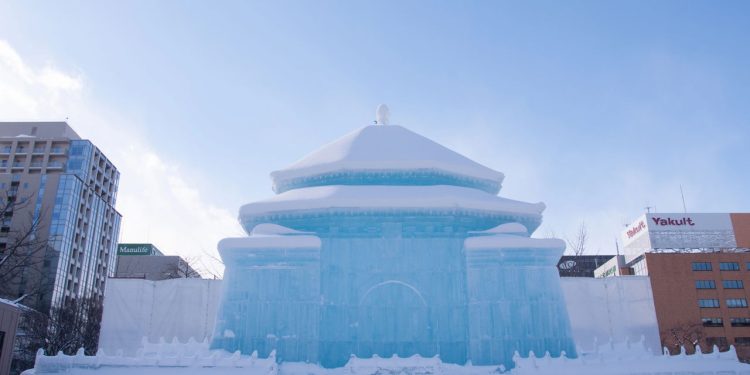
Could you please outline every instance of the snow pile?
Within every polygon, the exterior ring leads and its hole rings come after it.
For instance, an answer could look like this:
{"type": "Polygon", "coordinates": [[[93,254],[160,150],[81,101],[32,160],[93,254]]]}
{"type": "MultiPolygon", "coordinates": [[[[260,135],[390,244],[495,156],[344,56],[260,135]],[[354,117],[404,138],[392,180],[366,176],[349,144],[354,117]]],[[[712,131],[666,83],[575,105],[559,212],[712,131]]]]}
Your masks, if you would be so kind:
{"type": "MultiPolygon", "coordinates": [[[[142,374],[149,374],[164,373],[159,370],[164,369],[168,371],[175,368],[181,368],[193,373],[192,369],[211,368],[218,374],[223,374],[222,369],[243,369],[243,373],[258,374],[279,374],[274,351],[268,358],[259,359],[256,352],[249,356],[241,355],[239,351],[232,353],[220,351],[197,350],[195,343],[191,343],[186,347],[179,348],[182,344],[159,345],[157,351],[140,351],[133,357],[123,356],[121,352],[115,355],[107,355],[100,351],[96,356],[85,356],[82,348],[74,355],[68,356],[61,353],[55,356],[45,356],[41,348],[37,354],[35,366],[32,374],[57,373],[61,372],[76,373],[95,370],[99,373],[107,373],[111,369],[120,370],[127,367],[131,373],[137,371],[142,374]]],[[[208,347],[206,342],[202,347],[208,347]]]]}
{"type": "Polygon", "coordinates": [[[729,375],[750,374],[750,366],[739,362],[734,347],[730,346],[728,351],[720,352],[716,345],[711,353],[702,353],[699,348],[696,354],[687,355],[683,347],[680,354],[674,356],[666,355],[655,355],[649,351],[641,339],[640,343],[610,343],[600,346],[596,352],[573,359],[562,356],[553,359],[547,352],[540,358],[531,351],[527,357],[521,357],[517,352],[514,358],[515,368],[509,373],[515,375],[538,374],[538,375],[551,374],[599,375],[604,374],[641,375],[674,374],[729,375]]]}
{"type": "Polygon", "coordinates": [[[532,351],[525,358],[517,353],[514,357],[515,368],[508,371],[502,366],[462,366],[443,363],[439,357],[425,358],[416,355],[408,358],[382,358],[375,356],[368,358],[351,357],[343,367],[327,370],[315,364],[303,363],[288,363],[276,364],[275,351],[267,358],[258,358],[257,352],[249,356],[218,350],[207,351],[207,343],[190,342],[186,344],[162,342],[147,346],[133,357],[100,353],[95,356],[83,356],[83,350],[72,356],[63,355],[46,356],[40,351],[37,355],[36,367],[25,374],[45,374],[54,373],[85,374],[93,372],[102,375],[130,374],[137,372],[141,375],[174,374],[204,374],[314,375],[439,374],[484,375],[504,373],[512,375],[562,375],[637,374],[641,375],[672,374],[731,375],[750,374],[750,366],[737,361],[734,348],[721,353],[716,346],[711,353],[688,355],[684,352],[674,356],[652,354],[642,343],[606,343],[593,352],[575,359],[562,356],[553,359],[548,353],[538,356],[532,351]]]}

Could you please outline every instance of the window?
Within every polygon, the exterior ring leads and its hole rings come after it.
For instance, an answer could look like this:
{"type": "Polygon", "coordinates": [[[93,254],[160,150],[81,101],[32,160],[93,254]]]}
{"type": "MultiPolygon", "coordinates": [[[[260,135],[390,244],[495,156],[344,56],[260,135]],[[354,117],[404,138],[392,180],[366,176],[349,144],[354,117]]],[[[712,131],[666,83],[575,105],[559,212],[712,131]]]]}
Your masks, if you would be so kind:
{"type": "Polygon", "coordinates": [[[735,340],[735,344],[738,345],[745,346],[750,345],[750,337],[736,337],[735,340]]]}
{"type": "Polygon", "coordinates": [[[739,269],[739,263],[735,262],[721,262],[720,265],[720,270],[725,271],[738,271],[739,269]]]}
{"type": "Polygon", "coordinates": [[[722,280],[723,288],[728,289],[742,289],[744,288],[743,281],[741,280],[722,280]]]}
{"type": "Polygon", "coordinates": [[[698,300],[699,304],[699,308],[718,308],[719,306],[719,300],[717,299],[700,299],[698,300]]]}
{"type": "Polygon", "coordinates": [[[716,288],[714,280],[697,280],[696,279],[695,284],[696,289],[714,289],[716,288]]]}
{"type": "Polygon", "coordinates": [[[709,262],[693,262],[692,265],[692,270],[695,271],[710,271],[712,270],[711,263],[709,262]]]}
{"type": "Polygon", "coordinates": [[[739,298],[735,299],[726,299],[727,307],[732,308],[741,308],[748,307],[747,300],[743,298],[739,298]]]}
{"type": "Polygon", "coordinates": [[[703,326],[708,327],[719,327],[723,326],[723,319],[721,318],[702,318],[702,322],[703,326]]]}
{"type": "Polygon", "coordinates": [[[750,318],[731,318],[730,321],[732,327],[750,327],[750,318]]]}

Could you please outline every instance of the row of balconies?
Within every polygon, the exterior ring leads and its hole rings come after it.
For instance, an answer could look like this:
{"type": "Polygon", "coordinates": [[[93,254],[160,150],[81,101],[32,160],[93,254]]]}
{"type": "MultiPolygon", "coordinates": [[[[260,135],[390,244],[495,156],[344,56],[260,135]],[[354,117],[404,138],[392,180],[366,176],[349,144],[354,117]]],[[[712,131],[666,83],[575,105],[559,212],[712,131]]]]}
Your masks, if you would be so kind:
{"type": "MultiPolygon", "coordinates": [[[[6,168],[10,166],[13,169],[23,169],[27,166],[25,162],[18,162],[8,163],[6,159],[0,162],[0,168],[6,168]]],[[[61,169],[64,167],[65,163],[61,161],[51,161],[46,164],[46,169],[61,169]]],[[[45,167],[44,162],[32,162],[28,164],[29,169],[40,169],[45,167]]]]}
{"type": "MultiPolygon", "coordinates": [[[[60,147],[51,147],[49,153],[49,154],[54,155],[63,155],[67,154],[67,149],[60,147]]],[[[35,148],[30,152],[34,155],[42,155],[47,153],[45,148],[35,148]]],[[[28,153],[28,148],[20,146],[15,148],[15,154],[23,154],[28,153]]],[[[12,146],[4,146],[0,148],[0,154],[10,154],[12,150],[12,146]]]]}

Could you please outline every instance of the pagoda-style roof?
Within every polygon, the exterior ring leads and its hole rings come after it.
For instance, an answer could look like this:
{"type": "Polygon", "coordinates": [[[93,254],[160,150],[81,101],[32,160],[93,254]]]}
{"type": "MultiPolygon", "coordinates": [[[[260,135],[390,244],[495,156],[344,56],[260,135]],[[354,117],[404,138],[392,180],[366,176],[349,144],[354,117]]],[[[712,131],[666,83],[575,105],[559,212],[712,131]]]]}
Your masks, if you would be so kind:
{"type": "Polygon", "coordinates": [[[484,166],[429,139],[398,125],[370,125],[359,129],[313,152],[289,167],[271,173],[275,193],[282,193],[289,190],[307,187],[327,185],[447,185],[468,187],[483,190],[491,194],[498,194],[504,174],[484,166]]]}
{"type": "Polygon", "coordinates": [[[266,222],[275,222],[280,218],[300,215],[314,217],[328,213],[363,215],[381,214],[395,211],[428,214],[448,214],[461,213],[474,216],[494,216],[507,218],[507,221],[523,222],[528,232],[532,232],[541,222],[542,213],[545,207],[544,203],[528,203],[504,198],[476,189],[457,186],[438,185],[434,186],[360,186],[335,185],[301,188],[287,191],[269,198],[241,206],[239,219],[249,234],[256,225],[266,222]]]}

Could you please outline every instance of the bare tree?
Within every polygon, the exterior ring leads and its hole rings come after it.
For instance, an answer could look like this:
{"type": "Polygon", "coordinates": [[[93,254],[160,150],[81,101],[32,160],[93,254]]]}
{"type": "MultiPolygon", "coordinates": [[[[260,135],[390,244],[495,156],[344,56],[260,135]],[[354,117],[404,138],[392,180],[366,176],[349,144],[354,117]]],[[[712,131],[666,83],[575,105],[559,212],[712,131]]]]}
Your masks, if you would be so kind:
{"type": "Polygon", "coordinates": [[[95,297],[87,297],[89,298],[68,299],[60,306],[53,307],[50,313],[47,326],[47,333],[44,350],[49,354],[57,353],[61,351],[67,354],[73,354],[80,348],[84,348],[87,355],[94,355],[98,347],[98,341],[103,308],[102,299],[95,297]]]}
{"type": "Polygon", "coordinates": [[[170,265],[165,271],[165,275],[167,279],[184,278],[201,278],[201,274],[197,271],[196,271],[195,267],[198,263],[199,259],[198,257],[187,257],[185,258],[179,257],[177,263],[170,265]]]}
{"type": "Polygon", "coordinates": [[[566,236],[565,240],[568,248],[575,256],[579,256],[584,254],[586,250],[588,237],[588,231],[585,222],[581,222],[574,238],[570,238],[566,236]]]}
{"type": "Polygon", "coordinates": [[[37,235],[41,225],[41,218],[45,216],[42,207],[35,213],[28,210],[31,201],[30,197],[19,198],[16,190],[8,190],[0,194],[0,238],[0,292],[0,296],[18,302],[25,303],[28,297],[40,293],[44,290],[45,278],[43,267],[49,239],[37,235]],[[10,222],[13,217],[14,224],[11,229],[10,222]]]}
{"type": "MultiPolygon", "coordinates": [[[[694,353],[697,345],[698,345],[706,338],[704,328],[702,323],[687,322],[683,322],[664,329],[660,333],[662,347],[666,348],[671,354],[678,354],[683,346],[689,354],[694,353]]],[[[712,350],[709,348],[704,348],[704,350],[712,350]]]]}
{"type": "Polygon", "coordinates": [[[23,309],[14,348],[13,365],[13,372],[18,373],[34,366],[36,353],[41,347],[47,355],[54,355],[60,352],[70,355],[75,354],[79,348],[84,348],[85,355],[94,355],[97,350],[103,310],[103,301],[95,296],[90,298],[67,299],[61,306],[53,306],[47,314],[28,308],[23,309]]]}

